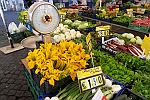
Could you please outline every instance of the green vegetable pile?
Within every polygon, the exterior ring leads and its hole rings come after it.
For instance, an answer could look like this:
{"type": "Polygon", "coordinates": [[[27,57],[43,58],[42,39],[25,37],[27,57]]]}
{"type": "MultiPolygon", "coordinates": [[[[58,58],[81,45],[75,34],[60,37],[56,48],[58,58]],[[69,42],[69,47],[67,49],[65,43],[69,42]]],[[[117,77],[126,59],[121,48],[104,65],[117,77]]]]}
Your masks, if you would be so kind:
{"type": "Polygon", "coordinates": [[[127,16],[120,16],[116,18],[115,18],[112,20],[113,22],[114,23],[122,25],[127,26],[133,21],[133,19],[127,16]]]}
{"type": "Polygon", "coordinates": [[[150,63],[149,61],[143,62],[145,61],[141,60],[138,58],[131,56],[128,54],[123,54],[125,53],[118,54],[115,58],[107,53],[103,51],[97,50],[95,50],[93,51],[94,55],[94,60],[95,66],[99,66],[98,65],[102,66],[103,71],[113,78],[119,81],[120,82],[124,83],[124,84],[132,81],[133,79],[135,82],[132,88],[133,91],[144,96],[148,99],[150,99],[150,81],[150,74],[148,73],[150,68],[150,63]],[[135,71],[132,71],[133,70],[135,71]]]}
{"type": "MultiPolygon", "coordinates": [[[[149,100],[150,98],[150,65],[150,61],[141,59],[137,57],[135,57],[129,54],[123,53],[119,53],[115,55],[115,57],[109,54],[108,52],[101,50],[101,49],[100,45],[99,47],[94,50],[93,49],[94,57],[94,62],[95,66],[101,66],[104,73],[108,74],[110,76],[114,79],[119,81],[120,82],[124,84],[129,83],[132,81],[134,81],[134,84],[133,84],[131,89],[138,94],[139,94],[145,97],[149,100]]],[[[86,50],[86,47],[85,36],[80,39],[81,40],[77,39],[74,41],[78,42],[82,42],[86,50]]],[[[95,40],[93,39],[92,38],[93,42],[94,40],[93,45],[97,45],[96,44],[95,40]]]]}

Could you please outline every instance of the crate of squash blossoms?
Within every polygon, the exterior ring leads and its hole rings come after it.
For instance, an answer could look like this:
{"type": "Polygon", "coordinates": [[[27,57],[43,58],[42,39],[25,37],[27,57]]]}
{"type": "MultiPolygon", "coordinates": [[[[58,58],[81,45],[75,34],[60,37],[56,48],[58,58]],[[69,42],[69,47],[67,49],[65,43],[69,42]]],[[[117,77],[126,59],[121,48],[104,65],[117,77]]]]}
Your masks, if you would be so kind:
{"type": "Polygon", "coordinates": [[[53,42],[55,43],[49,43],[41,44],[41,46],[39,48],[32,51],[28,53],[28,57],[27,55],[26,60],[28,62],[28,66],[31,71],[31,75],[36,85],[40,88],[40,92],[50,97],[54,96],[56,94],[68,84],[76,79],[76,72],[86,68],[87,64],[88,66],[87,62],[90,58],[90,55],[85,53],[82,43],[78,44],[77,44],[70,40],[77,38],[79,38],[83,35],[78,31],[73,30],[75,29],[68,29],[67,25],[59,24],[59,25],[55,31],[51,35],[54,41],[53,42]]]}

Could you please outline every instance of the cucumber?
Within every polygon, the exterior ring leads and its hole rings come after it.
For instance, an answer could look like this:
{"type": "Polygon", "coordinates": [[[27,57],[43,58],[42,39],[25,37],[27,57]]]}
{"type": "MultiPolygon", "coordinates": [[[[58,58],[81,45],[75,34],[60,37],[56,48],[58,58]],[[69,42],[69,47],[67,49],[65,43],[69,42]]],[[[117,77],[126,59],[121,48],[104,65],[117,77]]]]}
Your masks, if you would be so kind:
{"type": "Polygon", "coordinates": [[[86,100],[89,95],[90,95],[91,91],[87,91],[84,95],[82,99],[82,100],[86,100]]]}

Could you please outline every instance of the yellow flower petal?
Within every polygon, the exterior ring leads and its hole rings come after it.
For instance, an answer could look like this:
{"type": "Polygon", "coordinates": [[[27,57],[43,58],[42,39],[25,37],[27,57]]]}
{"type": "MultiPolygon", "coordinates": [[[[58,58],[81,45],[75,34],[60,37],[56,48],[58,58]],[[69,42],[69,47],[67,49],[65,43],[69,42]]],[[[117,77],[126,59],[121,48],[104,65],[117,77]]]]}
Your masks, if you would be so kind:
{"type": "Polygon", "coordinates": [[[52,78],[50,79],[49,80],[49,84],[53,86],[54,86],[54,82],[55,83],[53,78],[52,78]]]}
{"type": "Polygon", "coordinates": [[[33,69],[35,66],[35,62],[34,61],[30,61],[29,63],[28,61],[28,65],[29,69],[33,69]]]}
{"type": "Polygon", "coordinates": [[[42,85],[46,79],[44,78],[43,77],[40,81],[40,85],[42,85]]]}

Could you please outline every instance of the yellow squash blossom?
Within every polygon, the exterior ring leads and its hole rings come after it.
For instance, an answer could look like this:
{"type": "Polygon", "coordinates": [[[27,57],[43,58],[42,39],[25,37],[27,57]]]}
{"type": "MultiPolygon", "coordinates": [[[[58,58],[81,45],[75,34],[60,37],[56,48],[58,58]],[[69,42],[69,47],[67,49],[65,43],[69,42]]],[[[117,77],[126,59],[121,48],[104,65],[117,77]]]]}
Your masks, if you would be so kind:
{"type": "Polygon", "coordinates": [[[59,81],[59,80],[68,76],[69,76],[73,79],[71,80],[75,80],[77,75],[76,75],[78,70],[82,70],[82,69],[86,68],[87,64],[87,60],[91,59],[90,58],[90,55],[86,54],[84,49],[83,48],[82,44],[75,44],[74,42],[70,41],[71,42],[63,41],[58,44],[54,44],[50,43],[41,44],[40,48],[39,49],[35,49],[33,52],[29,52],[27,57],[26,58],[27,62],[28,60],[28,65],[30,69],[31,69],[35,68],[35,72],[36,74],[40,74],[42,77],[40,81],[40,85],[42,85],[45,81],[49,82],[49,84],[53,86],[55,85],[55,81],[59,81]]]}

